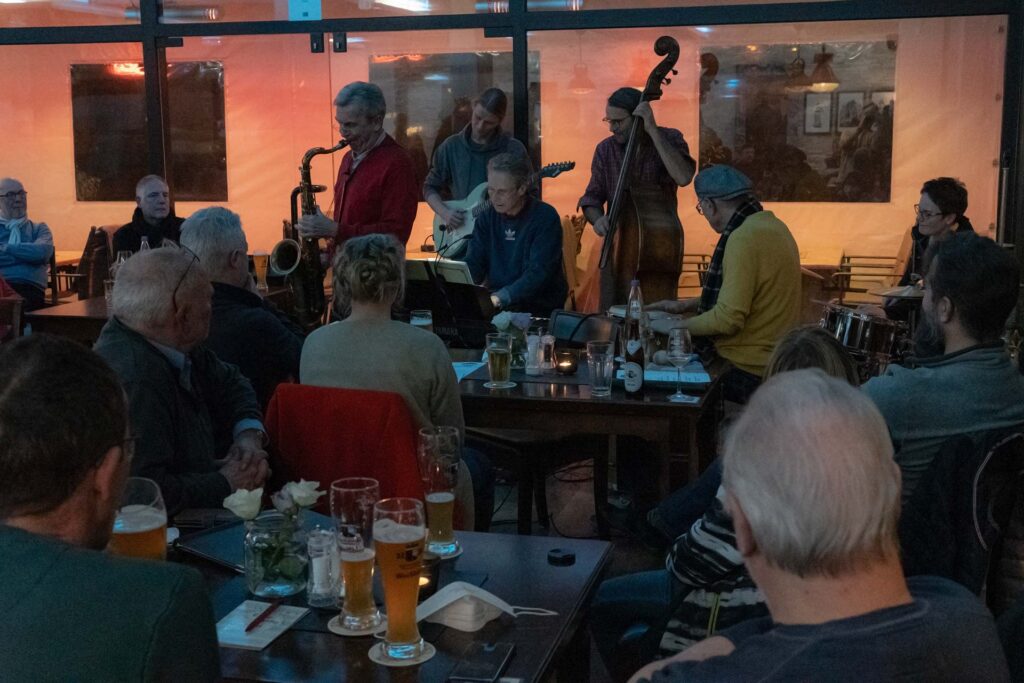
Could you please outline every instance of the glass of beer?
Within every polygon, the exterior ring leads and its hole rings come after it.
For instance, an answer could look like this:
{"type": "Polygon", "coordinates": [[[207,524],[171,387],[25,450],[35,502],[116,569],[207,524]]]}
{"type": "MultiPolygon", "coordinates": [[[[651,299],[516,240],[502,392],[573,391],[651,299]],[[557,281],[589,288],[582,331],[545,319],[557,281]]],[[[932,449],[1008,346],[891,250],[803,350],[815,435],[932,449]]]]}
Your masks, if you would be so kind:
{"type": "Polygon", "coordinates": [[[455,489],[458,478],[460,454],[459,433],[456,427],[441,426],[419,429],[419,458],[420,470],[424,485],[428,530],[427,549],[442,559],[456,555],[460,552],[460,546],[454,535],[453,524],[455,489]]]}
{"type": "Polygon", "coordinates": [[[267,275],[269,264],[269,255],[266,251],[258,250],[253,254],[253,261],[257,284],[257,289],[262,292],[268,292],[267,275]]]}
{"type": "Polygon", "coordinates": [[[352,630],[365,630],[374,628],[381,624],[381,616],[373,597],[372,585],[374,558],[374,549],[372,544],[373,508],[380,498],[378,481],[371,478],[354,477],[336,480],[331,484],[330,497],[331,513],[339,534],[342,580],[345,595],[341,617],[342,627],[352,630]]]}
{"type": "Polygon", "coordinates": [[[110,551],[118,555],[147,559],[162,560],[166,558],[167,538],[166,534],[167,522],[166,508],[158,485],[152,479],[129,477],[127,482],[115,520],[109,547],[110,551]]]}
{"type": "Polygon", "coordinates": [[[423,309],[419,310],[414,310],[410,312],[410,323],[415,326],[425,330],[429,332],[433,332],[432,311],[423,309]]]}
{"type": "Polygon", "coordinates": [[[494,389],[506,389],[515,387],[516,383],[510,381],[511,365],[511,336],[504,333],[492,333],[486,335],[486,347],[488,368],[490,380],[483,386],[494,389]]]}
{"type": "Polygon", "coordinates": [[[419,657],[425,647],[418,630],[416,615],[420,576],[423,560],[425,533],[423,504],[419,500],[411,498],[389,498],[379,501],[374,507],[374,519],[373,534],[377,565],[381,572],[387,616],[387,627],[383,648],[384,656],[398,660],[406,660],[419,657]]]}

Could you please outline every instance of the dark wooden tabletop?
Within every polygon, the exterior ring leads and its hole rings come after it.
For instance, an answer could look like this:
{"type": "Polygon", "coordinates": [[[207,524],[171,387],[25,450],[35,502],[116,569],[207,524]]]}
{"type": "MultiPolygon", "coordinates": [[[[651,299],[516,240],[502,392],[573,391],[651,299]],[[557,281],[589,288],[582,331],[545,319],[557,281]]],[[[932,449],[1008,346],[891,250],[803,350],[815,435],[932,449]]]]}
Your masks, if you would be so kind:
{"type": "MultiPolygon", "coordinates": [[[[327,623],[338,611],[314,609],[293,627],[261,652],[221,647],[222,675],[229,680],[308,681],[444,681],[471,642],[512,642],[516,651],[504,675],[528,682],[549,679],[557,667],[567,667],[571,674],[564,680],[587,680],[589,663],[584,618],[586,609],[610,557],[611,544],[601,541],[457,532],[464,554],[452,561],[442,563],[441,584],[461,579],[478,585],[514,606],[544,608],[558,612],[557,616],[501,616],[473,634],[424,622],[420,626],[422,635],[438,649],[431,661],[406,669],[390,669],[371,663],[366,654],[375,641],[373,637],[345,638],[329,633],[327,623]],[[547,563],[548,551],[558,548],[575,553],[576,561],[572,566],[557,566],[547,563]]],[[[208,581],[218,621],[246,598],[244,578],[222,567],[178,551],[174,558],[201,570],[208,581]]],[[[304,606],[304,593],[292,600],[304,606]]]]}

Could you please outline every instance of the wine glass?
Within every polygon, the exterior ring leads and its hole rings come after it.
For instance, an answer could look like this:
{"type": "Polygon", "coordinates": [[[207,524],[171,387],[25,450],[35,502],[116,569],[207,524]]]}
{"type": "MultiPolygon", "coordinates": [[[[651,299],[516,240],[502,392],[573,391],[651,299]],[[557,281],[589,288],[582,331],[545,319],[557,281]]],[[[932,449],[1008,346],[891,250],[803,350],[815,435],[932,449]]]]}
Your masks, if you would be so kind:
{"type": "Polygon", "coordinates": [[[695,359],[696,355],[693,350],[693,344],[688,328],[674,328],[669,330],[668,341],[668,359],[676,368],[677,372],[676,391],[667,398],[671,402],[682,402],[689,401],[690,397],[681,391],[681,368],[695,359]]]}

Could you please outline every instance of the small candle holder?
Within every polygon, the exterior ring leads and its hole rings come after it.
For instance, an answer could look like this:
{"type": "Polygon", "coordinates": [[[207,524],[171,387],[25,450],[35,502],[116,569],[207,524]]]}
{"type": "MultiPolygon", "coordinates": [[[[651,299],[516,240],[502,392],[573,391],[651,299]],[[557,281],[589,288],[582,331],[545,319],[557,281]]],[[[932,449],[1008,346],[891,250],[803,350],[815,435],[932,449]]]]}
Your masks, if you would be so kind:
{"type": "Polygon", "coordinates": [[[556,361],[555,365],[556,371],[559,375],[573,375],[577,372],[578,366],[578,358],[576,353],[571,350],[560,350],[555,353],[556,361]]]}
{"type": "Polygon", "coordinates": [[[440,559],[438,555],[428,551],[424,551],[423,558],[423,563],[420,574],[419,581],[419,593],[418,597],[420,602],[432,596],[438,589],[440,569],[440,559]]]}

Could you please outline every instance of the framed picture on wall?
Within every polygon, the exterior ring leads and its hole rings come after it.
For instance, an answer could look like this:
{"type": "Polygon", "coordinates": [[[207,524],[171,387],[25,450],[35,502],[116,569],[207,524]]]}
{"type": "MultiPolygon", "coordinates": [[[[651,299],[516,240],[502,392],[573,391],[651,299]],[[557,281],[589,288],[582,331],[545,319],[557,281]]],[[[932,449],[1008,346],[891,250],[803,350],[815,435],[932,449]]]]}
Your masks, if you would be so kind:
{"type": "Polygon", "coordinates": [[[827,134],[831,133],[832,113],[832,93],[816,93],[810,92],[805,94],[804,111],[804,133],[809,135],[818,134],[827,134]]]}
{"type": "Polygon", "coordinates": [[[858,126],[862,109],[865,103],[865,93],[860,91],[853,92],[837,92],[836,103],[837,116],[836,125],[838,131],[842,132],[856,128],[858,126]]]}

